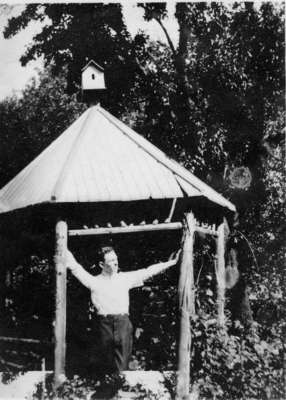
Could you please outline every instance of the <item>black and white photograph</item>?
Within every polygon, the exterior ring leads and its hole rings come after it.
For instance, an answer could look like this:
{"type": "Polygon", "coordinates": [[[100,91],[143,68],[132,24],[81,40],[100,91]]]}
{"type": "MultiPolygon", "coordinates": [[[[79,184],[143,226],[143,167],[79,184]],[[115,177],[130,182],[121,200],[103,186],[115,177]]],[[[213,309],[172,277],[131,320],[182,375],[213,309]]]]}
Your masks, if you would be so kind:
{"type": "Polygon", "coordinates": [[[0,0],[0,400],[286,400],[286,352],[285,253],[286,248],[285,175],[285,1],[144,1],[35,1],[0,0]]]}

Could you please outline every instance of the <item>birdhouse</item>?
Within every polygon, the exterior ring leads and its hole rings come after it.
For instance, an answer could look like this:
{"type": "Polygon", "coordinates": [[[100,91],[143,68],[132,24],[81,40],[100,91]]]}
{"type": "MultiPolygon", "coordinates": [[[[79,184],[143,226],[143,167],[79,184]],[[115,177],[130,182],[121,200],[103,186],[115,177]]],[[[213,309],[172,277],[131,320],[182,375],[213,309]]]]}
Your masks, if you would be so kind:
{"type": "Polygon", "coordinates": [[[104,69],[99,65],[92,60],[82,68],[82,90],[85,91],[102,90],[106,89],[104,75],[104,69]]]}

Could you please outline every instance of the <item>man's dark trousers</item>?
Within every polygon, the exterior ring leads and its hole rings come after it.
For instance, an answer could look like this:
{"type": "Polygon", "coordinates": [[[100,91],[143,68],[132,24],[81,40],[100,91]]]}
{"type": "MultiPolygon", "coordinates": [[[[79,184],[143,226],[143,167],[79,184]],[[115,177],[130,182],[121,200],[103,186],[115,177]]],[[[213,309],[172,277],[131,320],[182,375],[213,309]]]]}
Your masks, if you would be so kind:
{"type": "Polygon", "coordinates": [[[115,315],[108,315],[104,316],[100,315],[96,316],[93,321],[93,335],[94,345],[92,350],[93,354],[92,355],[93,365],[96,365],[96,371],[94,371],[97,376],[108,374],[115,374],[127,369],[131,354],[132,348],[132,332],[133,330],[132,325],[127,314],[117,314],[115,315]]]}

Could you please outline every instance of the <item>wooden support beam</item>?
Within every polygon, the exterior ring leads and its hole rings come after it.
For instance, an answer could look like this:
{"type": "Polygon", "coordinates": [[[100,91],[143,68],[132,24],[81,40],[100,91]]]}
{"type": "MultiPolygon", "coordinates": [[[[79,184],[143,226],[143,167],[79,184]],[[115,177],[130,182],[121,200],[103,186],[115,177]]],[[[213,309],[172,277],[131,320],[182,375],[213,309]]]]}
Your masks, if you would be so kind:
{"type": "MultiPolygon", "coordinates": [[[[181,222],[170,222],[168,223],[164,223],[140,225],[135,225],[115,227],[90,228],[84,229],[77,229],[68,231],[69,236],[77,236],[100,235],[118,234],[129,233],[133,233],[153,231],[172,230],[178,230],[182,229],[183,225],[181,222]]],[[[199,226],[195,226],[195,231],[198,232],[211,235],[216,237],[218,234],[216,230],[199,226]]]]}
{"type": "Polygon", "coordinates": [[[142,225],[138,225],[115,227],[110,227],[94,228],[74,230],[69,230],[69,236],[75,236],[96,235],[120,234],[127,233],[145,232],[150,231],[173,230],[182,229],[182,222],[174,222],[172,223],[150,224],[142,225]]]}
{"type": "Polygon", "coordinates": [[[41,361],[41,366],[42,378],[41,387],[40,400],[44,400],[46,393],[46,362],[44,356],[41,361]]]}
{"type": "Polygon", "coordinates": [[[200,226],[196,226],[195,229],[196,232],[199,232],[204,234],[208,234],[214,236],[214,237],[218,236],[218,234],[216,230],[209,228],[205,228],[200,226]]]}
{"type": "Polygon", "coordinates": [[[215,262],[215,268],[217,283],[217,311],[218,325],[223,327],[225,323],[225,310],[224,312],[225,306],[225,223],[224,221],[218,226],[217,249],[217,256],[215,262]]]}
{"type": "MultiPolygon", "coordinates": [[[[119,234],[128,233],[132,233],[153,231],[172,230],[179,230],[183,228],[183,224],[180,222],[164,222],[166,223],[150,224],[145,224],[124,226],[116,227],[104,227],[90,228],[70,230],[68,232],[69,236],[76,236],[99,235],[119,234]]],[[[219,233],[212,227],[208,227],[208,228],[197,225],[195,225],[195,231],[200,233],[207,234],[217,237],[219,233]]]]}
{"type": "Polygon", "coordinates": [[[55,326],[54,330],[55,338],[54,367],[54,386],[58,387],[62,381],[65,375],[66,340],[66,267],[66,260],[65,260],[67,248],[67,236],[68,238],[67,224],[63,221],[59,221],[56,225],[56,245],[54,262],[55,260],[56,280],[56,293],[55,316],[55,326]]]}
{"type": "Polygon", "coordinates": [[[177,202],[177,198],[174,198],[172,202],[171,208],[168,216],[166,222],[171,222],[171,220],[174,214],[176,202],[177,202]]]}
{"type": "Polygon", "coordinates": [[[49,341],[35,339],[27,338],[8,337],[4,336],[0,336],[0,341],[15,343],[19,343],[34,344],[46,345],[50,345],[53,344],[49,341]]]}
{"type": "Polygon", "coordinates": [[[177,377],[176,400],[185,400],[189,398],[190,382],[190,367],[191,335],[190,319],[195,313],[195,297],[194,282],[193,259],[194,244],[195,220],[193,213],[188,213],[185,218],[184,231],[184,241],[181,262],[181,266],[179,282],[179,304],[181,317],[180,324],[180,333],[178,355],[178,366],[177,377]]]}

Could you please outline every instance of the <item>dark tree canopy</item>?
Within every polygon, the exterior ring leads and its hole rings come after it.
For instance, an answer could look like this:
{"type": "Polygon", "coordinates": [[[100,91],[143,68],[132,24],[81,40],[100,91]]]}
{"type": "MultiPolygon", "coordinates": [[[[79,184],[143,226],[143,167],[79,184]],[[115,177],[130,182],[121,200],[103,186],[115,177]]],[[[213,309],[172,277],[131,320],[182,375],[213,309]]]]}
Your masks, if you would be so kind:
{"type": "Polygon", "coordinates": [[[90,59],[94,59],[106,69],[106,77],[110,90],[109,94],[113,104],[117,105],[118,111],[122,111],[121,105],[125,103],[125,99],[134,84],[134,77],[136,66],[134,59],[134,43],[127,30],[123,18],[120,4],[112,4],[106,5],[102,3],[94,4],[86,4],[28,4],[20,16],[11,19],[4,33],[5,38],[11,37],[29,24],[33,20],[48,21],[44,25],[42,31],[33,38],[33,42],[21,58],[22,65],[26,65],[30,60],[43,55],[45,65],[50,67],[54,74],[58,74],[64,67],[68,67],[68,92],[72,93],[79,89],[80,83],[81,70],[90,59]]]}
{"type": "Polygon", "coordinates": [[[0,124],[1,139],[0,158],[0,186],[2,187],[18,173],[66,129],[83,111],[86,107],[85,104],[78,102],[75,95],[70,95],[66,93],[66,79],[64,73],[53,78],[48,71],[39,75],[39,83],[34,79],[24,90],[21,98],[12,97],[6,99],[0,103],[0,111],[1,115],[0,124]]]}
{"type": "Polygon", "coordinates": [[[17,17],[10,20],[4,32],[5,37],[11,37],[25,27],[33,20],[48,20],[21,58],[22,65],[39,56],[44,56],[45,65],[51,65],[53,72],[58,73],[66,64],[68,68],[68,86],[71,92],[79,89],[80,70],[91,57],[105,67],[109,89],[107,103],[112,112],[133,111],[146,126],[145,134],[169,153],[178,157],[190,167],[204,171],[203,176],[211,170],[221,178],[227,165],[247,165],[257,169],[260,162],[260,157],[266,150],[263,139],[265,121],[275,113],[276,106],[283,103],[284,83],[284,25],[281,10],[270,3],[263,3],[256,9],[252,3],[234,4],[231,8],[221,3],[177,3],[175,15],[179,26],[179,41],[176,47],[164,25],[164,19],[167,15],[166,3],[142,3],[147,21],[156,20],[166,34],[167,44],[151,43],[149,38],[141,33],[132,38],[127,29],[120,4],[56,4],[47,5],[31,4],[17,17]]]}

